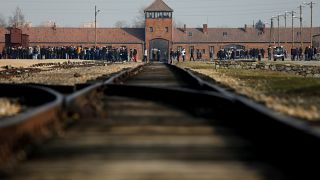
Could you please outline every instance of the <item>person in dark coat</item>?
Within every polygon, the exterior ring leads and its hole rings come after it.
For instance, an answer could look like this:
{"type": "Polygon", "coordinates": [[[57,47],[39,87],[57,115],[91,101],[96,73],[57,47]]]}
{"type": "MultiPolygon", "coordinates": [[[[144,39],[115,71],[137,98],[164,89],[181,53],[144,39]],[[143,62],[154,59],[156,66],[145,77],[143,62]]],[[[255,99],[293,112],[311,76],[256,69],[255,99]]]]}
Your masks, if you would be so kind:
{"type": "Polygon", "coordinates": [[[191,49],[190,56],[190,61],[193,60],[194,61],[195,60],[194,57],[194,49],[191,49]]]}

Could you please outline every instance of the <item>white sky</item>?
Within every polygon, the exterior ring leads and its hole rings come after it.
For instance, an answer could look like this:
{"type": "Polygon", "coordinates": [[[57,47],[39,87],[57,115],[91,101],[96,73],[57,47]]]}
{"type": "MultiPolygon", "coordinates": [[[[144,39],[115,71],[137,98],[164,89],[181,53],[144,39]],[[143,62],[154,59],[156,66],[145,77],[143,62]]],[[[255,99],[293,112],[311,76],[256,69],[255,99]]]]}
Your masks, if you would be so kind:
{"type": "MultiPolygon", "coordinates": [[[[11,16],[17,5],[21,8],[28,21],[31,21],[35,27],[43,22],[51,20],[56,22],[58,26],[79,27],[81,23],[89,22],[94,20],[94,7],[96,4],[101,11],[98,15],[98,22],[101,27],[110,27],[114,26],[115,22],[123,20],[130,24],[138,14],[140,8],[145,7],[151,4],[154,0],[0,0],[0,15],[7,17],[11,16]]],[[[298,5],[302,4],[303,0],[164,0],[170,7],[174,9],[174,19],[180,24],[186,23],[188,27],[199,27],[208,22],[209,27],[242,27],[246,24],[251,25],[260,19],[269,22],[271,17],[283,12],[294,10],[299,13],[298,5]]],[[[313,0],[317,3],[314,7],[314,26],[320,26],[320,0],[313,0]]],[[[310,26],[310,7],[303,8],[304,26],[310,26]]],[[[287,24],[291,24],[291,18],[288,16],[287,24]]],[[[298,20],[296,19],[295,25],[298,26],[298,20]]],[[[284,21],[282,18],[282,25],[284,21]]]]}

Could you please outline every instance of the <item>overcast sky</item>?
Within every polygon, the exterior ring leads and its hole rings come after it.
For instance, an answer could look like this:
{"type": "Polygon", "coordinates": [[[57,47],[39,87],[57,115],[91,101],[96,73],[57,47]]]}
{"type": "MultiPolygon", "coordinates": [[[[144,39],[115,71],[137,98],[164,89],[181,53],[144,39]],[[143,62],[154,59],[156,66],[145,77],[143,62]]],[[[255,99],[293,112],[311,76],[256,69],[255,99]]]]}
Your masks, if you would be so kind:
{"type": "MultiPolygon", "coordinates": [[[[98,15],[98,21],[100,26],[105,27],[112,27],[118,21],[123,20],[130,24],[139,13],[139,9],[146,7],[151,4],[154,0],[0,0],[0,13],[7,18],[12,15],[14,9],[18,6],[21,8],[28,21],[32,22],[33,26],[37,26],[46,21],[55,21],[58,26],[78,27],[83,23],[89,22],[94,20],[94,7],[96,4],[101,11],[98,15]]],[[[164,0],[170,7],[174,9],[174,19],[180,24],[186,23],[188,27],[198,27],[208,22],[209,27],[241,27],[245,24],[251,25],[259,19],[269,22],[271,17],[283,12],[294,10],[299,12],[298,6],[305,0],[164,0]]],[[[314,26],[320,26],[320,0],[313,0],[317,3],[314,7],[314,26]]],[[[303,8],[304,26],[310,26],[310,7],[303,8]]],[[[291,18],[288,18],[288,24],[291,24],[291,18]]],[[[295,25],[298,26],[298,20],[296,20],[295,25]]]]}

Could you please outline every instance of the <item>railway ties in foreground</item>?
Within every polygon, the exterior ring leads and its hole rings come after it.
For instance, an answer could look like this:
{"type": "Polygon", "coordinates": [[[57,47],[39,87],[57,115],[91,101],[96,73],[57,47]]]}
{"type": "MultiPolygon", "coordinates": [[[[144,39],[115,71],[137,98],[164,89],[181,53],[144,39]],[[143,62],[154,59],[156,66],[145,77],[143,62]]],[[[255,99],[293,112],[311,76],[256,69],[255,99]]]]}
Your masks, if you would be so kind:
{"type": "MultiPolygon", "coordinates": [[[[286,129],[261,129],[257,126],[255,130],[244,133],[236,128],[251,128],[239,122],[244,115],[239,113],[239,120],[235,119],[236,115],[229,115],[234,112],[234,100],[217,93],[210,93],[202,92],[202,87],[182,73],[177,73],[177,69],[158,63],[144,66],[135,71],[110,80],[104,89],[92,94],[86,94],[87,98],[74,96],[74,100],[68,99],[76,105],[72,110],[80,110],[81,118],[68,129],[62,137],[52,140],[36,149],[28,160],[20,164],[7,179],[140,179],[294,179],[297,168],[291,170],[290,159],[284,158],[284,166],[275,162],[273,158],[281,157],[286,149],[280,150],[278,154],[267,154],[275,152],[282,148],[281,142],[291,148],[290,140],[280,136],[278,130],[290,136],[286,129]],[[259,135],[259,132],[270,131],[280,140],[273,142],[265,141],[268,137],[259,135]],[[90,109],[94,109],[98,114],[92,115],[90,109]],[[260,148],[266,148],[262,153],[260,148]],[[263,142],[257,142],[258,138],[263,142]],[[95,103],[89,105],[90,101],[95,103]],[[288,142],[281,141],[287,139],[288,142]]],[[[296,163],[302,162],[300,159],[292,156],[296,163]]],[[[298,149],[292,149],[293,154],[298,149]]],[[[245,108],[238,106],[240,110],[245,108]]],[[[287,157],[291,157],[290,151],[287,157]]],[[[302,175],[305,169],[301,169],[302,175]]],[[[261,123],[265,123],[261,118],[261,123]]]]}

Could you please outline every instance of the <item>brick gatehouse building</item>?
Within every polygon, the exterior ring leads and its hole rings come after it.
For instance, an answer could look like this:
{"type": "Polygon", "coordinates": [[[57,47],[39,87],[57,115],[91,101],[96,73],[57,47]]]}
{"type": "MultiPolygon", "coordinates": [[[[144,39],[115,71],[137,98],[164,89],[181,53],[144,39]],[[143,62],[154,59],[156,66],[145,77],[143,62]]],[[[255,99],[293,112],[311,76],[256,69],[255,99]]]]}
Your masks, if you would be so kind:
{"type": "MultiPolygon", "coordinates": [[[[145,9],[145,28],[97,28],[97,46],[107,46],[118,47],[125,46],[129,49],[138,49],[138,59],[141,59],[145,48],[147,48],[149,55],[152,48],[160,49],[162,58],[169,55],[169,51],[171,48],[174,50],[185,48],[188,60],[191,49],[200,50],[204,59],[208,59],[211,50],[215,55],[217,51],[227,45],[240,45],[247,49],[252,48],[267,48],[271,44],[277,44],[278,29],[274,28],[271,34],[270,29],[266,28],[262,31],[252,27],[234,28],[208,28],[208,24],[204,24],[202,28],[188,28],[186,25],[180,29],[173,26],[173,10],[165,3],[161,0],[156,0],[150,6],[145,9]]],[[[76,46],[94,46],[95,42],[95,32],[94,28],[83,28],[45,27],[32,27],[28,28],[22,28],[22,33],[29,35],[30,46],[67,46],[71,45],[76,46]]],[[[294,28],[294,40],[295,46],[299,46],[302,37],[303,47],[310,45],[310,28],[303,28],[303,32],[301,37],[300,28],[294,28]]],[[[291,28],[280,28],[281,45],[285,46],[289,50],[292,45],[292,34],[291,28]]],[[[0,27],[0,51],[5,45],[5,35],[9,30],[0,27]]],[[[313,29],[313,34],[320,34],[320,26],[313,29]]]]}

